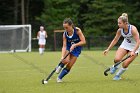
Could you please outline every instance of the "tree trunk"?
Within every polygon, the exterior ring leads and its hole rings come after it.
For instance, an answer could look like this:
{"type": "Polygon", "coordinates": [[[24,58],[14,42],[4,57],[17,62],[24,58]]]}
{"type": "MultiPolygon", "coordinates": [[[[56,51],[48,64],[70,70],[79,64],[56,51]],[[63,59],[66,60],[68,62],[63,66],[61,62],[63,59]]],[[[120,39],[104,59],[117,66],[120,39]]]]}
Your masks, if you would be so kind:
{"type": "Polygon", "coordinates": [[[18,19],[18,0],[14,0],[14,23],[16,26],[18,19]]]}
{"type": "Polygon", "coordinates": [[[21,0],[21,16],[22,24],[25,24],[25,11],[24,4],[24,0],[21,0]]]}
{"type": "Polygon", "coordinates": [[[29,21],[29,8],[30,0],[27,0],[26,7],[26,22],[28,25],[29,21]]]}

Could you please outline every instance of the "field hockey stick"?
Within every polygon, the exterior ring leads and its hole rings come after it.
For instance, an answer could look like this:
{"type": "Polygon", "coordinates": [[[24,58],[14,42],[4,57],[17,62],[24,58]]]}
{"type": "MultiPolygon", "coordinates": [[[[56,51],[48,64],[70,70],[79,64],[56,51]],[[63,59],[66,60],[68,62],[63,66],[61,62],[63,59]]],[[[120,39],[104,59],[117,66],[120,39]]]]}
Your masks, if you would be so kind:
{"type": "MultiPolygon", "coordinates": [[[[130,57],[132,55],[130,55],[126,57],[125,58],[118,62],[114,65],[112,66],[116,67],[117,66],[124,61],[130,57]]],[[[106,72],[110,71],[110,67],[108,68],[104,71],[104,75],[107,76],[108,76],[108,73],[106,72]]]]}
{"type": "Polygon", "coordinates": [[[32,40],[38,40],[38,38],[32,38],[32,40]]]}
{"type": "MultiPolygon", "coordinates": [[[[42,80],[42,84],[44,84],[48,83],[49,80],[55,72],[57,68],[57,66],[49,75],[47,78],[42,80]]],[[[68,52],[63,59],[62,59],[58,65],[58,67],[60,63],[61,64],[66,57],[71,53],[69,52],[68,52]]]]}

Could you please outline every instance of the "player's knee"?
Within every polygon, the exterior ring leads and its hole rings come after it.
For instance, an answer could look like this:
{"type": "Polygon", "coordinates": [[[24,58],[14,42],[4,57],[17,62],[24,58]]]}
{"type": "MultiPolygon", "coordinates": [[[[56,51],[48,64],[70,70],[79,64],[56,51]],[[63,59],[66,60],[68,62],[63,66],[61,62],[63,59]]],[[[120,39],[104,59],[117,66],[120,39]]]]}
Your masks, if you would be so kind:
{"type": "Polygon", "coordinates": [[[69,60],[65,59],[64,59],[62,63],[64,64],[68,64],[69,62],[69,60]]]}
{"type": "Polygon", "coordinates": [[[123,68],[128,68],[128,67],[131,62],[124,62],[122,65],[123,68]]]}
{"type": "Polygon", "coordinates": [[[73,66],[68,64],[66,67],[66,68],[70,70],[72,67],[73,66]]]}
{"type": "Polygon", "coordinates": [[[118,58],[115,58],[114,61],[114,63],[116,63],[122,60],[118,58]]]}
{"type": "Polygon", "coordinates": [[[128,65],[127,64],[123,64],[122,67],[124,68],[128,68],[128,65]]]}

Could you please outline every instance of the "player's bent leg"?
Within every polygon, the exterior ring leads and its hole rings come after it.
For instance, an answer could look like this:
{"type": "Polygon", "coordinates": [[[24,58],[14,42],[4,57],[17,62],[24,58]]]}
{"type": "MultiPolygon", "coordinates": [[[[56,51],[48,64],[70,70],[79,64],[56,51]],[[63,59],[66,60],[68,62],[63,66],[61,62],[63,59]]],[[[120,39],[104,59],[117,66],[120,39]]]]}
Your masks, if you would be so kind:
{"type": "Polygon", "coordinates": [[[114,80],[120,80],[121,78],[120,77],[127,69],[127,68],[131,62],[135,59],[136,56],[135,56],[128,58],[123,64],[122,66],[124,66],[118,70],[120,71],[118,71],[113,79],[114,80]],[[117,77],[118,77],[118,78],[117,79],[117,77]]]}
{"type": "Polygon", "coordinates": [[[64,68],[58,77],[57,80],[58,84],[60,82],[62,82],[62,78],[67,75],[70,71],[70,70],[76,61],[77,57],[76,57],[72,55],[71,55],[70,59],[71,57],[71,59],[68,63],[66,67],[67,68],[64,68]]]}
{"type": "Polygon", "coordinates": [[[39,53],[41,56],[42,52],[42,47],[43,46],[39,45],[39,53]]]}
{"type": "Polygon", "coordinates": [[[57,67],[55,72],[58,74],[59,74],[62,69],[65,65],[66,64],[60,63],[58,67],[57,67]]]}
{"type": "Polygon", "coordinates": [[[58,77],[57,80],[58,83],[62,82],[62,78],[69,73],[70,70],[66,68],[64,68],[58,77]]]}
{"type": "Polygon", "coordinates": [[[118,71],[113,79],[114,80],[120,80],[122,78],[120,77],[127,69],[128,68],[123,68],[123,67],[118,70],[120,71],[118,71]]]}
{"type": "MultiPolygon", "coordinates": [[[[110,74],[114,74],[119,67],[119,65],[115,67],[114,68],[114,64],[111,68],[110,66],[110,74]]],[[[114,59],[114,63],[117,63],[115,61],[114,59]]]]}
{"type": "MultiPolygon", "coordinates": [[[[118,48],[118,49],[115,56],[114,63],[116,63],[120,61],[120,59],[121,61],[123,57],[127,54],[127,50],[126,50],[122,48],[118,48]]],[[[116,72],[119,67],[119,65],[115,67],[114,68],[114,64],[111,68],[110,66],[110,73],[113,74],[116,72]]]]}
{"type": "Polygon", "coordinates": [[[64,61],[60,63],[56,69],[55,73],[56,72],[58,75],[60,73],[62,69],[65,65],[66,63],[67,65],[70,61],[69,58],[67,58],[63,60],[64,61]]]}
{"type": "Polygon", "coordinates": [[[114,60],[114,63],[116,63],[120,61],[121,59],[122,61],[122,59],[128,52],[128,51],[122,48],[118,48],[118,51],[117,49],[116,53],[114,60]]]}
{"type": "Polygon", "coordinates": [[[110,74],[114,74],[118,68],[119,67],[115,67],[113,66],[111,67],[110,68],[110,74]]]}
{"type": "Polygon", "coordinates": [[[125,68],[127,68],[130,64],[131,62],[132,64],[133,60],[137,57],[137,53],[135,56],[132,56],[129,58],[124,62],[123,62],[122,66],[125,68]]]}
{"type": "Polygon", "coordinates": [[[118,70],[120,71],[118,71],[113,79],[114,80],[120,80],[122,78],[120,76],[126,71],[130,63],[135,59],[137,55],[133,56],[129,58],[124,62],[122,66],[124,66],[118,70]]]}

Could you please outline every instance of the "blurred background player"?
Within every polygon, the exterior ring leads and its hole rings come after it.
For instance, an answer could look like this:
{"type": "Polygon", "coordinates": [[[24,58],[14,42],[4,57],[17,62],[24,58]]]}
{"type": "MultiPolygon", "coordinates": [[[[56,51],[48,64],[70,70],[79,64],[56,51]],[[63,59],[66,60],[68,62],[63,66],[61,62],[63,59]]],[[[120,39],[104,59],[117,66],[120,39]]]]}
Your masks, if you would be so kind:
{"type": "MultiPolygon", "coordinates": [[[[103,52],[105,56],[111,48],[116,44],[121,36],[125,37],[124,38],[123,42],[122,43],[116,52],[115,59],[114,58],[114,63],[119,62],[121,60],[122,60],[123,57],[128,54],[129,55],[131,55],[131,57],[124,61],[121,68],[119,70],[116,74],[114,78],[112,79],[115,80],[120,80],[121,78],[120,76],[126,71],[129,65],[137,56],[139,52],[139,44],[140,46],[139,38],[139,34],[137,28],[133,25],[129,24],[128,20],[128,16],[127,13],[123,13],[118,19],[118,24],[119,28],[116,33],[116,35],[107,49],[103,52]]],[[[110,69],[110,73],[113,74],[115,73],[118,68],[118,66],[116,67],[112,66],[110,69]]]]}
{"type": "Polygon", "coordinates": [[[46,39],[48,36],[46,31],[45,31],[43,26],[40,26],[40,31],[38,31],[37,36],[39,47],[39,53],[42,55],[44,52],[46,43],[46,39]]]}
{"type": "Polygon", "coordinates": [[[70,18],[66,18],[63,22],[63,26],[65,30],[65,32],[63,34],[63,44],[62,51],[62,55],[61,59],[63,59],[63,57],[69,52],[67,51],[71,51],[71,52],[67,58],[57,67],[56,72],[56,73],[60,73],[57,79],[58,84],[60,82],[62,82],[62,78],[69,73],[69,72],[76,61],[80,54],[82,49],[82,45],[86,44],[85,38],[80,28],[76,27],[74,27],[72,20],[70,18]],[[64,67],[65,64],[66,66],[62,71],[60,70],[64,67]],[[61,71],[61,74],[60,72],[61,71]]]}

